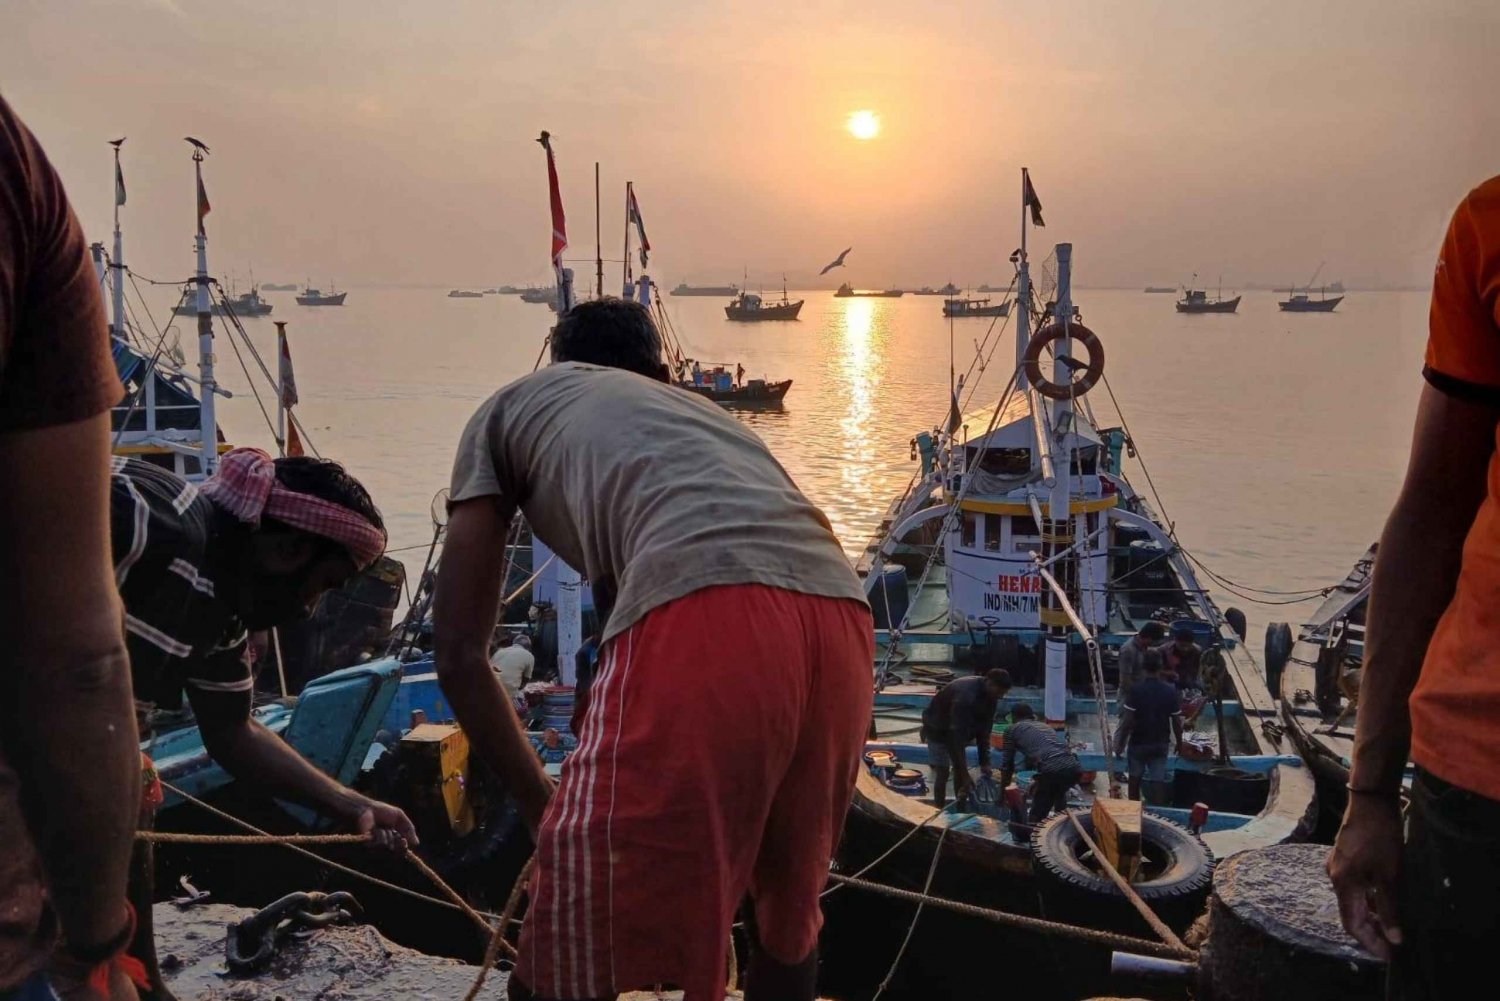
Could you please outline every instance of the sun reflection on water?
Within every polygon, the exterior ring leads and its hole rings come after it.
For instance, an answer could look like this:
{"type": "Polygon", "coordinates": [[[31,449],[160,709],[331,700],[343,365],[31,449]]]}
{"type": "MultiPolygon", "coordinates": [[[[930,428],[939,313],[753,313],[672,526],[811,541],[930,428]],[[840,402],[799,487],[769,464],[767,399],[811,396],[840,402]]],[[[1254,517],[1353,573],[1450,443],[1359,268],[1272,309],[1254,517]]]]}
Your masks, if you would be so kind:
{"type": "Polygon", "coordinates": [[[842,495],[840,506],[852,511],[868,509],[873,504],[881,504],[880,495],[890,487],[880,475],[875,427],[878,394],[885,372],[888,329],[879,300],[854,298],[843,301],[842,322],[837,325],[839,351],[835,356],[839,381],[846,387],[847,394],[839,421],[843,460],[838,469],[842,495]]]}

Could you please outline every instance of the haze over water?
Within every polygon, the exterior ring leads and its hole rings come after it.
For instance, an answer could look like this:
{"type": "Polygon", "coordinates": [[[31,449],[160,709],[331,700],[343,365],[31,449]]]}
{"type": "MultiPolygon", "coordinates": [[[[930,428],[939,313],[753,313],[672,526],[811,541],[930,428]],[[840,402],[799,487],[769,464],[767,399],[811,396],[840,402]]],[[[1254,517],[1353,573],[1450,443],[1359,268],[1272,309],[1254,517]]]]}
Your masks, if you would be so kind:
{"type": "MultiPolygon", "coordinates": [[[[1182,543],[1217,572],[1235,582],[1279,591],[1324,586],[1339,580],[1378,532],[1400,482],[1420,381],[1427,301],[1425,293],[1351,293],[1332,315],[1282,315],[1272,293],[1247,293],[1236,316],[1179,316],[1170,296],[1078,288],[1075,299],[1107,350],[1106,373],[1182,543]]],[[[304,423],[320,451],[345,462],[370,487],[390,526],[393,545],[416,575],[430,538],[429,501],[447,482],[458,434],[472,412],[496,387],[531,370],[554,314],[509,296],[449,300],[443,290],[354,288],[344,308],[298,308],[291,293],[268,293],[273,317],[245,322],[264,356],[274,358],[274,319],[288,320],[304,423]]],[[[949,328],[938,297],[836,300],[828,292],[807,292],[800,322],[737,324],[725,320],[719,298],[663,297],[688,353],[709,361],[742,361],[750,375],[796,380],[783,410],[736,414],[764,438],[800,486],[824,508],[849,552],[859,552],[893,494],[904,488],[916,464],[909,459],[911,435],[940,423],[947,407],[949,328]]],[[[224,337],[219,338],[220,377],[237,396],[221,404],[220,419],[232,442],[270,447],[270,436],[224,337]]],[[[971,400],[993,405],[1009,377],[1014,329],[1010,328],[971,400]]],[[[971,318],[953,323],[957,368],[963,372],[991,321],[971,318]]],[[[1222,602],[1246,607],[1255,635],[1266,621],[1297,618],[1308,607],[1262,608],[1221,593],[1222,602]]],[[[1113,410],[1102,386],[1089,396],[1100,421],[1109,424],[1113,410]]],[[[1127,473],[1139,490],[1150,489],[1138,461],[1127,460],[1127,473]]],[[[1082,274],[1090,265],[1086,247],[1074,251],[1082,274]]],[[[177,319],[187,347],[192,320],[177,319]]]]}

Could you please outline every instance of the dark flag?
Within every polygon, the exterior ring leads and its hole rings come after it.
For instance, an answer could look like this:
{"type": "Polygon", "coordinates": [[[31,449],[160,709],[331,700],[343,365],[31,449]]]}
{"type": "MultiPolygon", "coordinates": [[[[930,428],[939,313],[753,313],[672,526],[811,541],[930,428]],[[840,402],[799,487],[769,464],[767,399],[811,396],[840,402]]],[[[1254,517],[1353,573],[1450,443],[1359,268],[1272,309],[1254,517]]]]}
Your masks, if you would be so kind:
{"type": "Polygon", "coordinates": [[[1023,208],[1030,208],[1033,226],[1044,227],[1042,212],[1042,205],[1031,182],[1028,169],[1023,168],[1023,208]]]}
{"type": "Polygon", "coordinates": [[[205,234],[204,223],[204,217],[210,212],[211,208],[201,176],[201,171],[197,176],[197,209],[198,231],[200,235],[205,234]]]}
{"type": "Polygon", "coordinates": [[[117,207],[126,205],[126,189],[122,171],[119,163],[117,159],[115,166],[116,182],[115,204],[117,207]]]}
{"type": "Polygon", "coordinates": [[[633,189],[633,183],[627,185],[629,221],[636,226],[639,238],[639,256],[642,269],[648,267],[648,256],[651,248],[644,229],[643,221],[633,189]]]}

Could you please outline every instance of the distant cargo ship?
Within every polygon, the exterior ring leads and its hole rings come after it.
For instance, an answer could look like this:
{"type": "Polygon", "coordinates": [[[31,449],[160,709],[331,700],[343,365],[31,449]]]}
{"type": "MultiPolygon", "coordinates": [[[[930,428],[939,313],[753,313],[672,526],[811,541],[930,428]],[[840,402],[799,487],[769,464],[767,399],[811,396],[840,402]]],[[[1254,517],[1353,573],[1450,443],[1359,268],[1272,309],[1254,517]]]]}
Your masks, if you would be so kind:
{"type": "Polygon", "coordinates": [[[843,283],[834,294],[835,297],[899,297],[904,294],[904,290],[898,289],[889,289],[881,291],[857,290],[847,283],[843,283]]]}
{"type": "Polygon", "coordinates": [[[926,287],[913,291],[912,294],[917,295],[924,295],[935,296],[939,295],[951,298],[958,296],[961,290],[950,282],[941,288],[937,289],[926,287]]]}
{"type": "Polygon", "coordinates": [[[1151,294],[1171,294],[1176,292],[1176,287],[1148,286],[1143,289],[1144,293],[1151,294]]]}
{"type": "Polygon", "coordinates": [[[266,283],[259,287],[267,291],[296,291],[298,286],[294,283],[280,284],[270,283],[266,283]]]}
{"type": "Polygon", "coordinates": [[[537,304],[550,303],[555,304],[557,296],[556,287],[542,288],[531,287],[520,291],[519,296],[523,302],[537,304]]]}
{"type": "Polygon", "coordinates": [[[456,289],[450,291],[446,296],[450,298],[483,298],[483,292],[456,289]]]}
{"type": "Polygon", "coordinates": [[[682,283],[671,290],[670,294],[674,296],[683,296],[732,297],[738,295],[741,290],[735,285],[717,286],[692,286],[682,283]]]}

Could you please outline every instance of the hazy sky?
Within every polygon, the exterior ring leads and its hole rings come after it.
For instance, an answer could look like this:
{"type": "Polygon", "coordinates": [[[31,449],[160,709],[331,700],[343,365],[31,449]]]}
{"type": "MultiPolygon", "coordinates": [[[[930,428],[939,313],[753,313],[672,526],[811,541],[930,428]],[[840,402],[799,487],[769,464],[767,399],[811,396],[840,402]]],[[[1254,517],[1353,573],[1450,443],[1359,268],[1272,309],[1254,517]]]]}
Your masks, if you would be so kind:
{"type": "Polygon", "coordinates": [[[0,89],[49,149],[90,236],[107,240],[112,192],[108,140],[126,134],[128,261],[143,274],[179,277],[190,268],[194,200],[185,134],[207,141],[212,268],[276,280],[466,284],[546,279],[549,232],[540,129],[555,135],[575,257],[593,257],[593,161],[603,162],[606,257],[620,257],[623,182],[635,180],[660,280],[736,280],[748,266],[753,284],[805,278],[850,244],[848,278],[860,285],[1008,280],[1007,254],[1017,245],[1019,168],[1028,165],[1047,211],[1038,242],[1074,241],[1081,283],[1132,285],[1188,278],[1303,281],[1326,258],[1325,280],[1425,283],[1448,211],[1469,187],[1500,169],[1500,5],[1489,0],[999,2],[638,0],[634,3],[268,0],[4,0],[0,8],[0,89]],[[874,109],[884,126],[878,139],[859,143],[843,127],[855,109],[874,109]]]}

